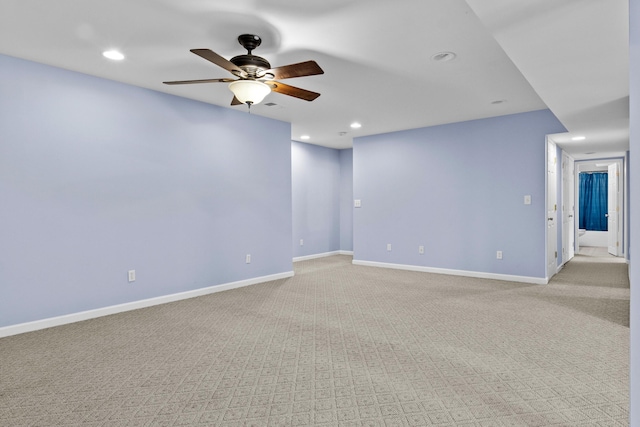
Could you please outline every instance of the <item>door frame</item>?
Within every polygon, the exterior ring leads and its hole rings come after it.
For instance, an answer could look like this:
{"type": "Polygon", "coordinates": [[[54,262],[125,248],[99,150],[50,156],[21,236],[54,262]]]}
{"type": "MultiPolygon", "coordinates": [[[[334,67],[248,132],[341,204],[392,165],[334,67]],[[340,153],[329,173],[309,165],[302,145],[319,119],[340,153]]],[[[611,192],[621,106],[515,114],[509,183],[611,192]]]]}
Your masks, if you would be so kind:
{"type": "Polygon", "coordinates": [[[557,152],[558,148],[557,144],[547,135],[545,147],[545,182],[546,186],[545,193],[545,223],[546,227],[545,240],[545,265],[546,277],[547,283],[558,271],[558,228],[557,223],[558,179],[559,175],[558,170],[557,152]],[[550,178],[551,164],[550,154],[553,151],[554,162],[553,167],[553,179],[550,178]],[[554,258],[556,263],[553,263],[551,252],[555,251],[554,258]]]}
{"type": "Polygon", "coordinates": [[[599,164],[602,172],[608,172],[608,164],[617,163],[619,176],[618,185],[618,203],[619,207],[618,216],[618,224],[617,241],[620,242],[619,248],[618,257],[626,257],[627,253],[627,246],[628,242],[625,238],[626,232],[628,226],[626,212],[626,159],[623,157],[613,157],[609,158],[582,159],[574,161],[574,171],[575,191],[574,189],[576,211],[575,222],[575,250],[577,254],[580,250],[579,239],[579,176],[580,172],[595,171],[594,168],[581,169],[580,165],[599,164]]]}
{"type": "Polygon", "coordinates": [[[615,187],[616,193],[613,197],[610,192],[612,185],[609,185],[608,204],[607,209],[608,237],[608,249],[609,253],[617,257],[622,255],[622,223],[621,219],[622,211],[620,199],[621,199],[622,189],[621,181],[622,173],[621,169],[622,167],[619,160],[608,165],[608,177],[609,183],[615,182],[615,187]],[[616,226],[615,232],[612,232],[610,225],[614,222],[616,226]],[[616,176],[614,177],[615,181],[611,181],[611,172],[615,172],[616,176]],[[615,204],[615,210],[609,204],[612,199],[615,204]],[[615,217],[614,221],[611,220],[612,211],[614,213],[615,217]],[[615,241],[615,245],[611,244],[615,241]]]}
{"type": "Polygon", "coordinates": [[[562,149],[562,207],[561,211],[563,216],[562,237],[562,266],[574,257],[577,250],[577,237],[578,233],[577,228],[576,199],[576,186],[575,161],[573,157],[562,149]],[[565,248],[565,243],[569,244],[565,248]],[[567,218],[567,224],[564,223],[567,218]],[[568,202],[568,205],[564,202],[568,202]]]}

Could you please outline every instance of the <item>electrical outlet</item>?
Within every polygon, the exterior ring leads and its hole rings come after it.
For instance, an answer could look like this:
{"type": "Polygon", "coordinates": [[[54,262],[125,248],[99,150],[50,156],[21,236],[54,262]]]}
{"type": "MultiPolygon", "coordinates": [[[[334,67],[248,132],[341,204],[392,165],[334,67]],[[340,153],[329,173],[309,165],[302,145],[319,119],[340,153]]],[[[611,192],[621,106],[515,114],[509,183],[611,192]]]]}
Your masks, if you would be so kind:
{"type": "Polygon", "coordinates": [[[425,253],[425,249],[423,245],[420,245],[418,249],[418,253],[420,254],[424,254],[425,253]]]}
{"type": "Polygon", "coordinates": [[[303,246],[304,244],[304,240],[302,239],[300,239],[300,246],[303,246]]]}
{"type": "Polygon", "coordinates": [[[503,258],[503,252],[501,251],[497,251],[496,253],[496,257],[498,260],[502,260],[503,258]]]}
{"type": "Polygon", "coordinates": [[[392,249],[391,248],[391,244],[389,244],[391,243],[387,244],[387,251],[391,251],[392,249]]]}
{"type": "Polygon", "coordinates": [[[252,255],[248,254],[246,256],[246,262],[245,260],[246,264],[252,263],[251,262],[251,256],[252,255]]]}
{"type": "Polygon", "coordinates": [[[128,273],[128,282],[134,282],[136,279],[136,274],[135,270],[129,270],[128,273]]]}

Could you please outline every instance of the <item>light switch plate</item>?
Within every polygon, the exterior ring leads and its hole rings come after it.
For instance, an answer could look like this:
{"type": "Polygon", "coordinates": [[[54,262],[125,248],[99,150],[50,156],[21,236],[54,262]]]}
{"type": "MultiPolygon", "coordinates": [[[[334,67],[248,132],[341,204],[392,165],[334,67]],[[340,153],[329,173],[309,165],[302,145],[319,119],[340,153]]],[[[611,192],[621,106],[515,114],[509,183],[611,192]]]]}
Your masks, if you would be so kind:
{"type": "Polygon", "coordinates": [[[532,199],[531,200],[531,195],[525,195],[524,198],[524,204],[527,205],[531,205],[532,199]]]}
{"type": "Polygon", "coordinates": [[[361,206],[361,200],[359,199],[355,199],[354,202],[354,207],[356,208],[360,208],[361,206]]]}

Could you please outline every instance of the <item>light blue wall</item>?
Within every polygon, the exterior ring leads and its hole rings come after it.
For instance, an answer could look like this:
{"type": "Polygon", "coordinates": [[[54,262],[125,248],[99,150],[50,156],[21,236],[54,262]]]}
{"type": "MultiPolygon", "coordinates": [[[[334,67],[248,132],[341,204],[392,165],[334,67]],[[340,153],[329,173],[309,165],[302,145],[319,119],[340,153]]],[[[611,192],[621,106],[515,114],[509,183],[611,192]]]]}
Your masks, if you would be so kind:
{"type": "Polygon", "coordinates": [[[344,149],[340,151],[340,232],[340,250],[345,251],[353,251],[353,149],[344,149]]]}
{"type": "Polygon", "coordinates": [[[640,196],[640,19],[640,0],[630,0],[630,130],[631,135],[630,144],[630,214],[629,218],[630,226],[630,256],[631,308],[631,373],[630,377],[631,405],[631,427],[640,427],[640,366],[640,257],[636,254],[640,253],[637,248],[640,244],[640,196]]]}
{"type": "Polygon", "coordinates": [[[565,132],[564,128],[549,110],[533,112],[358,138],[354,140],[353,158],[354,178],[354,198],[362,200],[362,208],[354,208],[354,260],[379,262],[541,278],[545,277],[545,169],[546,134],[565,132]],[[533,203],[525,206],[522,199],[531,194],[533,203]],[[496,260],[496,250],[503,250],[504,260],[496,260]],[[425,245],[425,255],[418,254],[418,245],[425,245]],[[392,252],[385,250],[388,243],[392,244],[392,252]]]}
{"type": "Polygon", "coordinates": [[[338,150],[292,141],[291,146],[293,236],[292,242],[293,248],[293,258],[336,251],[340,249],[340,182],[341,178],[340,163],[340,154],[338,150]],[[299,245],[302,238],[304,245],[299,245]]]}
{"type": "Polygon", "coordinates": [[[291,155],[290,124],[17,59],[0,55],[0,327],[251,278],[291,271],[291,155]],[[127,270],[136,269],[137,281],[127,282],[127,270]],[[245,254],[252,254],[252,264],[245,264],[245,254]]]}

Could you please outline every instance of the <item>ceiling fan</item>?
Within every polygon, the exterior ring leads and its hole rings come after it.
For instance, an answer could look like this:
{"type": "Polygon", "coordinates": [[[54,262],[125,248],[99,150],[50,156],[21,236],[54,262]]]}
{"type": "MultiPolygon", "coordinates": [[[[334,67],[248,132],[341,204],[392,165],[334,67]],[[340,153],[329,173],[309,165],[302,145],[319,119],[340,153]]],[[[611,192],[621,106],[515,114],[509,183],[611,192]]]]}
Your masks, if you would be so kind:
{"type": "Polygon", "coordinates": [[[247,50],[247,54],[236,56],[228,60],[208,49],[190,49],[193,53],[223,68],[238,78],[236,79],[226,78],[162,82],[166,85],[173,85],[223,82],[229,84],[229,88],[234,94],[231,105],[248,104],[249,107],[262,101],[266,95],[272,91],[308,101],[313,101],[321,94],[275,81],[283,79],[323,74],[324,72],[315,61],[309,61],[272,68],[269,62],[263,58],[252,54],[253,50],[261,44],[261,39],[258,35],[243,34],[238,37],[239,43],[247,50]]]}

